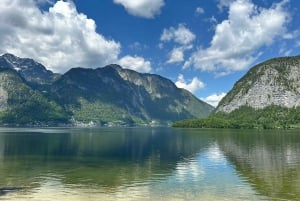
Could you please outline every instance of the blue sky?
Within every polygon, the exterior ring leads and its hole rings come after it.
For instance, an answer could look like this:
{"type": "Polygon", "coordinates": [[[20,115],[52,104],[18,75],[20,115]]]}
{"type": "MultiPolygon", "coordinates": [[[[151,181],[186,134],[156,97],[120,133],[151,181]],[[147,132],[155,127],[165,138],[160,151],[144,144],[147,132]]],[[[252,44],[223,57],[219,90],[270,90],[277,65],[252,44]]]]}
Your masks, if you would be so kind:
{"type": "Polygon", "coordinates": [[[0,0],[0,54],[9,52],[21,57],[33,58],[55,72],[63,73],[72,67],[83,67],[92,68],[101,67],[111,63],[117,63],[123,66],[140,72],[155,73],[170,79],[179,87],[187,89],[203,100],[214,105],[232,88],[233,84],[245,74],[249,68],[258,63],[271,58],[281,56],[291,56],[300,54],[300,1],[296,0],[153,0],[75,0],[71,1],[53,0],[0,0]]]}

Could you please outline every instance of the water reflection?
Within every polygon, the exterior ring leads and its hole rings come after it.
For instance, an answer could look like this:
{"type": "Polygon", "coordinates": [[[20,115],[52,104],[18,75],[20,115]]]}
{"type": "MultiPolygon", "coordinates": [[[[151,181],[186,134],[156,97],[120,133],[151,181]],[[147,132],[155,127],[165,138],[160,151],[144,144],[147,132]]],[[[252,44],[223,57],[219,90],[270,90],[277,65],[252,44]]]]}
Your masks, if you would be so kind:
{"type": "Polygon", "coordinates": [[[256,200],[287,199],[294,200],[300,197],[300,157],[300,138],[295,131],[270,132],[217,130],[177,129],[165,128],[115,128],[101,129],[0,129],[0,188],[7,187],[22,187],[19,192],[10,193],[0,196],[0,200],[51,200],[59,198],[59,200],[180,200],[256,200]]]}
{"type": "Polygon", "coordinates": [[[223,133],[218,138],[218,144],[230,162],[233,163],[236,169],[242,177],[250,183],[258,193],[259,193],[273,199],[282,199],[295,200],[299,199],[300,195],[300,140],[299,131],[295,130],[286,131],[281,130],[277,131],[245,131],[241,132],[235,131],[228,131],[223,133]]]}
{"type": "Polygon", "coordinates": [[[98,185],[111,190],[125,184],[139,182],[144,182],[148,180],[155,180],[160,177],[172,174],[172,172],[176,167],[177,162],[189,158],[207,145],[208,139],[191,135],[186,136],[169,129],[71,129],[60,132],[56,130],[41,130],[38,132],[24,132],[19,130],[14,132],[3,132],[0,136],[1,139],[0,150],[2,150],[2,161],[0,165],[1,186],[6,186],[11,183],[20,186],[26,186],[29,184],[38,184],[39,177],[32,175],[43,175],[49,172],[58,175],[62,175],[60,179],[67,184],[94,185],[98,185]]]}

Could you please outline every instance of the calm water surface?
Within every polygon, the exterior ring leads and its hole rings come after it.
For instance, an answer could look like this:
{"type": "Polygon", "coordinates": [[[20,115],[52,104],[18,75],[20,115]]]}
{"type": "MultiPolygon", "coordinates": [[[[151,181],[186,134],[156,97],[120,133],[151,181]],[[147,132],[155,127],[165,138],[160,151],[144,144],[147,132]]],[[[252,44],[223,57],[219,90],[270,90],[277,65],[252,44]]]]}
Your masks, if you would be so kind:
{"type": "Polygon", "coordinates": [[[0,128],[0,200],[31,200],[35,201],[58,200],[86,201],[93,200],[300,200],[300,130],[259,131],[255,130],[217,130],[156,128],[117,128],[83,129],[16,129],[0,128]]]}

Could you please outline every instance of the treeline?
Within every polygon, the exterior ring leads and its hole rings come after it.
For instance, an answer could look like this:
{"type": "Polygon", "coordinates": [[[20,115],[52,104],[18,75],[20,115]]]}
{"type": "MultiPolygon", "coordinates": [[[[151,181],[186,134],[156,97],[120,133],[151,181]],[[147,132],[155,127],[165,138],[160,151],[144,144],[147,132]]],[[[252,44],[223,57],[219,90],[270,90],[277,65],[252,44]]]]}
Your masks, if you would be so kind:
{"type": "Polygon", "coordinates": [[[241,121],[237,121],[229,119],[225,119],[213,117],[207,117],[209,118],[199,119],[189,119],[176,122],[173,125],[173,127],[186,128],[233,128],[237,129],[242,128],[253,128],[255,127],[253,124],[247,123],[241,121]]]}
{"type": "Polygon", "coordinates": [[[261,129],[288,128],[300,128],[300,107],[294,108],[287,108],[273,105],[262,109],[257,109],[257,110],[247,106],[244,106],[230,113],[216,113],[211,115],[207,118],[201,119],[192,119],[179,121],[174,123],[172,127],[193,128],[226,128],[249,129],[254,129],[252,128],[261,129]]]}

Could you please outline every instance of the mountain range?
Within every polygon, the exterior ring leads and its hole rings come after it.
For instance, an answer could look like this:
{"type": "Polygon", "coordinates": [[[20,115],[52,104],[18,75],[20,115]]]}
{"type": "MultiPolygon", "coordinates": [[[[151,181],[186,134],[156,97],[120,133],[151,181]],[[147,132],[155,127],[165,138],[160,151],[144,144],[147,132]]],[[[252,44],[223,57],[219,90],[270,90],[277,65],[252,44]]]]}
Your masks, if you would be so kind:
{"type": "Polygon", "coordinates": [[[53,125],[98,126],[115,126],[124,125],[128,126],[145,125],[166,125],[178,120],[190,118],[202,118],[208,116],[214,108],[208,104],[198,99],[189,92],[183,89],[177,88],[175,84],[171,81],[158,75],[152,74],[144,74],[136,72],[132,70],[124,69],[120,66],[114,64],[99,68],[94,69],[82,68],[73,68],[63,74],[54,73],[41,64],[32,59],[24,58],[20,58],[11,54],[5,54],[0,57],[0,124],[5,125],[36,125],[40,126],[53,125]]]}

